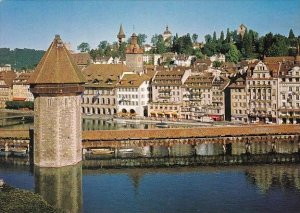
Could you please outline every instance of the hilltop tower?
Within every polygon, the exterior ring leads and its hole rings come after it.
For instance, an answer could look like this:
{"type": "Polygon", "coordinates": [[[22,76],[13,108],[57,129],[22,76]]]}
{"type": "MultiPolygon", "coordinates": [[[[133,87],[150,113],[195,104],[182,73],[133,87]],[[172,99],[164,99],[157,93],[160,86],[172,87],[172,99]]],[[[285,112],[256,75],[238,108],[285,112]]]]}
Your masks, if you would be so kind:
{"type": "Polygon", "coordinates": [[[247,29],[247,27],[243,24],[241,24],[237,30],[237,33],[239,36],[240,34],[243,39],[245,33],[247,29]]]}
{"type": "Polygon", "coordinates": [[[119,32],[117,36],[119,44],[120,46],[123,41],[124,43],[125,35],[123,28],[121,23],[120,27],[119,32]]]}
{"type": "Polygon", "coordinates": [[[134,32],[131,37],[131,44],[127,47],[126,52],[126,64],[128,67],[129,71],[132,71],[136,73],[142,73],[143,71],[143,55],[144,51],[143,50],[138,44],[137,36],[134,32]]]}
{"type": "Polygon", "coordinates": [[[172,34],[169,30],[169,28],[167,24],[166,29],[163,34],[162,37],[163,35],[163,40],[165,41],[173,36],[172,35],[172,34]]]}
{"type": "Polygon", "coordinates": [[[82,144],[81,111],[81,94],[84,90],[82,84],[86,81],[83,75],[79,70],[77,66],[73,61],[72,57],[64,45],[59,35],[56,35],[53,41],[36,68],[29,81],[31,90],[34,96],[34,164],[41,167],[59,167],[76,164],[82,160],[82,144]]]}

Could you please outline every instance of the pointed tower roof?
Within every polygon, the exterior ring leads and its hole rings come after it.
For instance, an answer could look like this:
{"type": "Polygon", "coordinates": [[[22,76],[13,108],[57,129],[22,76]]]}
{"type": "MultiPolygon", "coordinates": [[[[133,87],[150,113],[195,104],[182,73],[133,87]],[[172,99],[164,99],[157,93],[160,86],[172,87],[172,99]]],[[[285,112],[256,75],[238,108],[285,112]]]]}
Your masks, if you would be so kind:
{"type": "Polygon", "coordinates": [[[86,81],[83,74],[82,74],[73,60],[72,56],[64,45],[59,35],[56,35],[53,41],[47,51],[42,58],[37,67],[35,71],[29,80],[30,84],[66,84],[83,83],[86,81]]]}
{"type": "Polygon", "coordinates": [[[131,37],[131,42],[129,46],[127,47],[126,52],[126,53],[131,54],[140,54],[144,52],[142,48],[138,45],[138,38],[136,34],[134,32],[131,37]]]}
{"type": "Polygon", "coordinates": [[[119,38],[125,38],[125,34],[121,23],[120,27],[119,32],[117,36],[119,38]]]}

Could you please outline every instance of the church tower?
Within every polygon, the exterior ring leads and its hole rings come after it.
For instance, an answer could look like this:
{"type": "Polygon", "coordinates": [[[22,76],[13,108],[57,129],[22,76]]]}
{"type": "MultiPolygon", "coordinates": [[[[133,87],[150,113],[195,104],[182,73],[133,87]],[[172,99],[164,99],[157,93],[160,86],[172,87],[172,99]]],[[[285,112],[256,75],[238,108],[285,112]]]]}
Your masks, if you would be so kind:
{"type": "Polygon", "coordinates": [[[134,32],[131,37],[131,42],[129,46],[127,47],[126,52],[126,64],[128,67],[129,71],[132,71],[136,73],[142,73],[143,71],[143,54],[144,52],[142,48],[138,45],[138,41],[137,36],[134,32]]]}
{"type": "Polygon", "coordinates": [[[64,45],[59,35],[56,35],[53,41],[36,68],[30,79],[30,87],[34,97],[34,164],[40,167],[59,167],[76,164],[82,160],[82,147],[81,108],[81,94],[84,89],[82,85],[85,81],[83,74],[79,70],[77,66],[73,61],[72,57],[64,45]]]}
{"type": "Polygon", "coordinates": [[[123,41],[124,43],[125,35],[123,28],[121,23],[120,27],[119,32],[117,36],[119,44],[120,46],[123,41]]]}

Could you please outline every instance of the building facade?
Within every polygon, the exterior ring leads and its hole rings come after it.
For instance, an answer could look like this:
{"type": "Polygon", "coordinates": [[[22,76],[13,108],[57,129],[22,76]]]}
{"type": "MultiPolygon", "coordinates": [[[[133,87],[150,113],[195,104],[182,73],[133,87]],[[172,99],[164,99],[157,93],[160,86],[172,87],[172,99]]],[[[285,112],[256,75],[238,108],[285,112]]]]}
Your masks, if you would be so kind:
{"type": "Polygon", "coordinates": [[[123,73],[127,71],[127,66],[120,64],[92,64],[82,71],[88,82],[84,85],[85,89],[84,93],[82,95],[82,113],[89,115],[95,114],[98,115],[117,115],[117,89],[116,87],[120,80],[123,73]]]}
{"type": "Polygon", "coordinates": [[[272,76],[270,71],[268,67],[261,61],[256,62],[253,68],[248,70],[248,75],[246,79],[247,83],[246,86],[248,105],[248,117],[250,122],[275,123],[277,122],[278,114],[277,112],[278,108],[278,98],[277,93],[278,89],[277,87],[278,83],[278,79],[272,76]]]}
{"type": "Polygon", "coordinates": [[[278,94],[278,102],[279,106],[278,113],[278,123],[281,124],[300,124],[300,67],[298,66],[294,66],[294,67],[288,70],[288,72],[283,72],[279,73],[278,82],[279,93],[278,94]]]}
{"type": "Polygon", "coordinates": [[[142,117],[147,116],[148,112],[147,106],[149,101],[150,93],[150,82],[151,78],[145,74],[138,74],[130,72],[125,72],[121,77],[120,81],[117,85],[117,108],[118,114],[124,117],[142,117]]]}

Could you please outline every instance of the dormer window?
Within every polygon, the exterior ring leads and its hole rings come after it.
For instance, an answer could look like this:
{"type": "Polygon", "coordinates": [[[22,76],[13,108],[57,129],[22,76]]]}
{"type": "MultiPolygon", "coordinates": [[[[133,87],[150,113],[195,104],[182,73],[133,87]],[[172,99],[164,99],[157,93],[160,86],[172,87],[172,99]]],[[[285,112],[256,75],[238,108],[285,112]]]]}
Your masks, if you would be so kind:
{"type": "Polygon", "coordinates": [[[113,83],[111,79],[109,79],[105,82],[109,85],[111,85],[113,83]]]}

